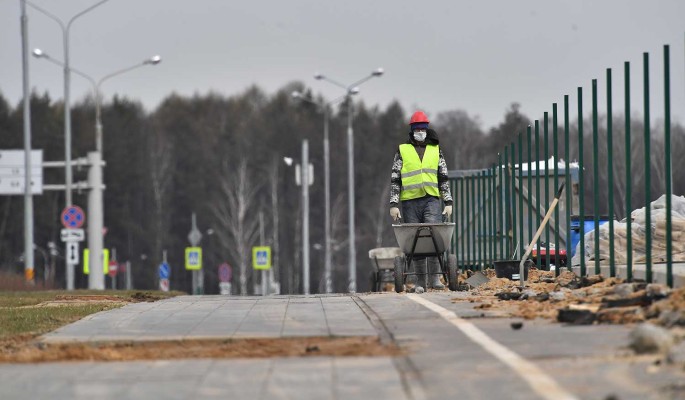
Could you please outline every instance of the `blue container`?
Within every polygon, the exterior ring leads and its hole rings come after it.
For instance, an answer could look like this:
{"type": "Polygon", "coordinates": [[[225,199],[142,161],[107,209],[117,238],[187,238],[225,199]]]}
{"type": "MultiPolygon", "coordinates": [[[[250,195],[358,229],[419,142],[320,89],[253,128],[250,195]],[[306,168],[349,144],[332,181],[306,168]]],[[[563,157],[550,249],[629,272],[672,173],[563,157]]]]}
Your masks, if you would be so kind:
{"type": "MultiPolygon", "coordinates": [[[[571,241],[571,245],[570,252],[567,248],[567,254],[570,253],[571,257],[575,256],[575,250],[577,245],[580,240],[580,216],[572,215],[571,218],[571,231],[570,235],[571,241]]],[[[584,233],[586,234],[594,230],[594,216],[584,216],[584,233]]],[[[599,216],[599,225],[601,226],[609,221],[609,216],[599,216]]]]}

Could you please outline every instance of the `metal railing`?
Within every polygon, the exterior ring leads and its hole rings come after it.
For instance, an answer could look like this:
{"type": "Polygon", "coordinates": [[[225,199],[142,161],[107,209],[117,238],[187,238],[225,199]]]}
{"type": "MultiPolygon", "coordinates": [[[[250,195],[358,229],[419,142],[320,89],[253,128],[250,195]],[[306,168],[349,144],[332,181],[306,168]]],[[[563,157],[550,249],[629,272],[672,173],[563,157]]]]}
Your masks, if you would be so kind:
{"type": "MultiPolygon", "coordinates": [[[[560,127],[557,102],[552,104],[551,131],[548,111],[544,113],[541,127],[539,119],[523,133],[518,131],[516,138],[497,155],[497,163],[485,169],[450,171],[449,176],[455,206],[452,218],[457,230],[452,242],[452,253],[457,255],[458,264],[463,268],[480,269],[491,267],[495,260],[520,257],[524,252],[558,188],[564,182],[566,191],[538,243],[532,244],[539,249],[555,249],[553,256],[547,250],[545,257],[536,256],[538,268],[554,265],[557,276],[564,265],[570,270],[575,230],[577,234],[579,258],[578,271],[581,276],[601,273],[600,234],[595,234],[592,253],[593,265],[586,265],[585,220],[592,221],[595,233],[599,232],[601,222],[608,222],[608,259],[603,261],[612,277],[618,274],[615,255],[615,209],[625,203],[626,245],[626,262],[623,268],[625,279],[635,280],[633,224],[630,217],[634,204],[630,201],[636,184],[644,184],[645,227],[652,226],[652,184],[651,171],[653,151],[651,145],[654,139],[650,126],[650,95],[649,54],[644,52],[642,61],[643,71],[643,125],[642,140],[644,167],[637,166],[643,177],[641,182],[633,182],[637,171],[630,161],[635,158],[631,117],[630,62],[624,62],[624,152],[619,151],[620,141],[614,142],[614,122],[612,98],[612,68],[606,69],[606,127],[606,153],[600,154],[600,117],[598,111],[598,79],[591,81],[591,134],[586,136],[584,130],[583,87],[577,87],[577,131],[571,135],[571,109],[568,95],[563,96],[563,123],[560,127]],[[615,183],[614,168],[615,160],[625,165],[624,183],[615,183]],[[616,203],[613,191],[617,184],[623,186],[625,198],[616,203]],[[591,141],[592,150],[590,160],[584,159],[585,140],[591,141]],[[592,200],[592,214],[587,216],[585,197],[592,200]],[[607,197],[605,204],[600,204],[600,192],[607,197]],[[570,163],[574,147],[578,160],[570,163]],[[607,221],[602,221],[602,208],[608,215],[607,221]],[[562,248],[566,251],[567,263],[562,257],[562,248]],[[605,184],[600,187],[600,170],[605,184]]],[[[672,226],[672,208],[670,56],[669,45],[663,47],[664,120],[663,140],[666,225],[665,283],[673,287],[672,226]]],[[[652,254],[652,229],[645,229],[644,252],[644,281],[654,282],[652,254]]]]}

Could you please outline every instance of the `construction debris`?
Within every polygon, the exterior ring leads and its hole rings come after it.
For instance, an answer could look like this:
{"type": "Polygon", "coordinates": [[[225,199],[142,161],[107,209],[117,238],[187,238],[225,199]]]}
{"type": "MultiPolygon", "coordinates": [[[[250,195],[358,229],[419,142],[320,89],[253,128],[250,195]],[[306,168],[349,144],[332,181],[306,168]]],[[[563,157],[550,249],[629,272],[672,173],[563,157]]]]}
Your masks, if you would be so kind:
{"type": "MultiPolygon", "coordinates": [[[[668,328],[677,326],[685,328],[685,287],[674,291],[661,284],[647,284],[643,282],[625,282],[619,278],[605,278],[599,274],[580,278],[570,271],[562,271],[556,278],[553,271],[542,271],[531,267],[526,289],[521,289],[519,280],[514,281],[504,278],[496,278],[492,270],[483,271],[490,280],[471,291],[470,301],[478,302],[477,308],[526,319],[547,318],[570,324],[591,324],[595,323],[618,324],[650,322],[668,328]]],[[[452,301],[466,301],[462,297],[452,301]]]]}
{"type": "Polygon", "coordinates": [[[648,323],[644,323],[637,326],[630,334],[630,342],[629,347],[633,349],[637,354],[652,353],[667,354],[671,348],[675,343],[675,339],[672,333],[661,327],[648,323]]]}

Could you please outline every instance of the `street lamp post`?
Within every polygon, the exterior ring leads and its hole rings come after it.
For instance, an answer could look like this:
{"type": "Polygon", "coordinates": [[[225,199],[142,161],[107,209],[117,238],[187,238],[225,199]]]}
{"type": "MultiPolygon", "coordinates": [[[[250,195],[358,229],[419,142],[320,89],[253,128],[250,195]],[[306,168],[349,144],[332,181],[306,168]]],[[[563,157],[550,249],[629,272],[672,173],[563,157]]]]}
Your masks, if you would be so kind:
{"type": "MultiPolygon", "coordinates": [[[[96,105],[95,128],[96,132],[95,143],[96,151],[88,153],[88,162],[90,166],[88,177],[90,189],[88,197],[88,242],[90,251],[89,270],[89,289],[104,289],[103,257],[103,235],[104,219],[103,182],[102,170],[103,164],[102,158],[103,136],[103,131],[101,119],[101,85],[107,80],[113,77],[146,65],[155,65],[161,62],[161,57],[157,55],[137,64],[118,70],[103,77],[97,82],[87,74],[73,68],[69,70],[89,80],[92,86],[96,105]]],[[[35,49],[33,53],[35,57],[45,59],[61,67],[64,63],[51,57],[39,49],[35,49]]],[[[73,270],[67,272],[73,279],[73,270]]]]}
{"type": "MultiPolygon", "coordinates": [[[[329,110],[331,106],[347,98],[347,95],[342,96],[337,99],[323,103],[318,103],[310,99],[303,96],[301,92],[293,91],[292,97],[315,105],[322,110],[324,117],[324,132],[323,136],[324,164],[324,192],[325,197],[324,201],[325,205],[324,232],[325,236],[324,240],[325,244],[324,257],[324,266],[325,288],[325,293],[332,293],[332,274],[330,224],[330,172],[329,133],[329,110]]],[[[358,93],[358,89],[354,88],[352,94],[358,93]]]]}
{"type": "Polygon", "coordinates": [[[348,126],[347,130],[348,154],[348,188],[349,204],[348,208],[349,262],[348,290],[351,294],[356,292],[356,255],[355,240],[354,199],[355,195],[354,190],[354,165],[353,130],[352,126],[353,116],[353,110],[352,97],[354,90],[358,90],[358,86],[370,79],[374,77],[379,77],[383,75],[384,71],[382,68],[378,68],[369,75],[357,81],[350,85],[344,85],[322,74],[317,74],[313,77],[318,80],[324,80],[337,86],[343,88],[346,92],[345,96],[348,104],[348,126]]]}

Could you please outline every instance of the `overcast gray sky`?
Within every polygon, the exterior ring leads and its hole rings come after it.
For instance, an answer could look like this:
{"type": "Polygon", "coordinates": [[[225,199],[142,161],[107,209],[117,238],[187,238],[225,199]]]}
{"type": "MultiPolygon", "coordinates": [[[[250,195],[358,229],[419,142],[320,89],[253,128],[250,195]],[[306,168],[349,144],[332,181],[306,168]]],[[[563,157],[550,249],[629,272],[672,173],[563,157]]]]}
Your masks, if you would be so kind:
{"type": "MultiPolygon", "coordinates": [[[[331,100],[342,94],[339,88],[311,78],[318,71],[344,83],[354,82],[381,66],[387,74],[362,85],[360,96],[368,104],[384,107],[397,98],[408,113],[419,107],[433,117],[442,110],[463,109],[481,118],[484,129],[499,123],[510,102],[519,102],[525,114],[534,119],[551,110],[553,101],[563,105],[563,94],[570,94],[575,105],[576,86],[584,86],[589,109],[591,78],[599,78],[603,88],[606,67],[614,68],[615,113],[622,110],[623,61],[632,61],[634,105],[639,108],[641,96],[642,51],[650,51],[654,118],[661,118],[662,90],[662,45],[671,44],[673,108],[674,118],[683,123],[685,111],[684,58],[685,0],[548,0],[484,1],[438,0],[433,1],[377,0],[320,1],[310,0],[275,1],[179,0],[111,0],[73,22],[70,38],[71,65],[96,79],[158,53],[164,58],[160,65],[136,70],[108,81],[102,89],[108,99],[115,93],[141,100],[148,110],[154,109],[164,97],[173,92],[183,95],[203,94],[212,91],[231,96],[256,83],[270,94],[291,80],[300,80],[331,100]]],[[[0,91],[15,106],[21,95],[20,0],[0,0],[0,91]]],[[[57,59],[63,59],[62,36],[57,24],[29,7],[29,47],[39,47],[57,59]]],[[[31,86],[55,99],[63,97],[63,77],[61,69],[43,60],[30,59],[31,86]]],[[[65,20],[98,1],[93,0],[31,0],[65,20]]],[[[83,99],[90,89],[81,77],[72,77],[72,101],[83,99]]]]}

